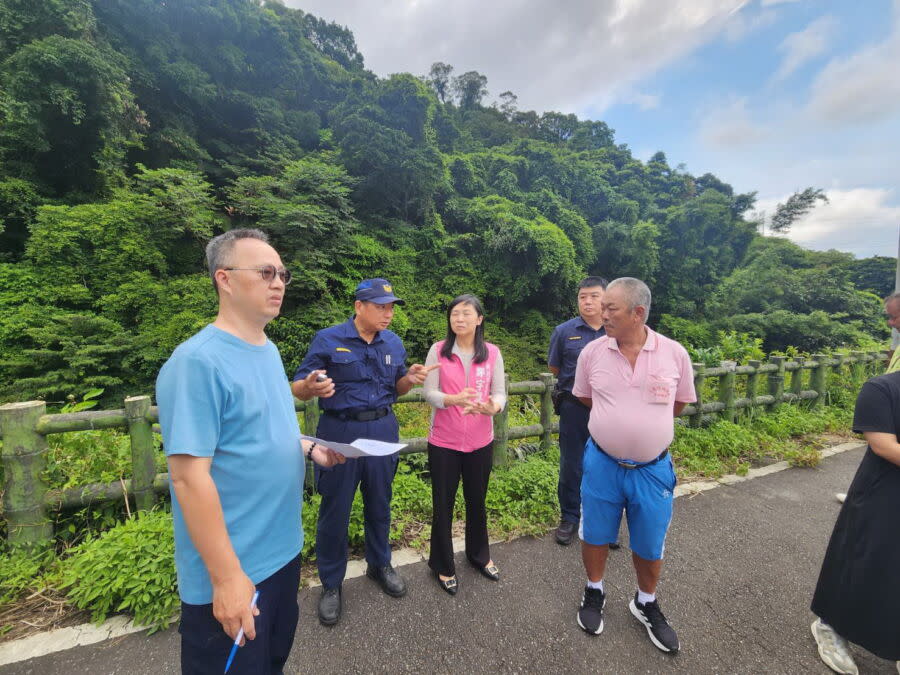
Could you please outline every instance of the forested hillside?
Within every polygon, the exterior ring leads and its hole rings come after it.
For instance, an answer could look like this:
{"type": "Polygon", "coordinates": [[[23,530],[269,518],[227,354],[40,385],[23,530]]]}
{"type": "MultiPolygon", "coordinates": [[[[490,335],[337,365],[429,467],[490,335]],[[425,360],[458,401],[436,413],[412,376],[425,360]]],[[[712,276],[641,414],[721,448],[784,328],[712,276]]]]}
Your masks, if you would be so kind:
{"type": "Polygon", "coordinates": [[[348,30],[269,0],[0,0],[0,401],[45,398],[51,402],[101,386],[110,398],[151,391],[156,372],[173,347],[212,318],[216,301],[203,266],[203,247],[210,236],[229,227],[256,226],[266,230],[297,280],[288,289],[283,315],[270,328],[289,370],[298,363],[314,331],[349,314],[351,290],[362,277],[387,276],[408,304],[396,313],[394,327],[417,359],[443,331],[445,302],[462,291],[479,294],[489,310],[489,338],[503,346],[512,375],[532,378],[541,367],[551,326],[572,314],[575,284],[586,273],[643,277],[654,291],[653,324],[698,349],[713,348],[722,338],[745,345],[760,337],[765,349],[817,350],[880,341],[887,337],[878,296],[889,292],[895,260],[806,251],[783,238],[760,236],[750,216],[755,194],[737,194],[723,179],[670,166],[663,151],[640,162],[605,123],[554,112],[518,111],[513,92],[490,96],[486,79],[476,71],[454,75],[451,65],[436,64],[428,74],[372,75],[348,30]]]}

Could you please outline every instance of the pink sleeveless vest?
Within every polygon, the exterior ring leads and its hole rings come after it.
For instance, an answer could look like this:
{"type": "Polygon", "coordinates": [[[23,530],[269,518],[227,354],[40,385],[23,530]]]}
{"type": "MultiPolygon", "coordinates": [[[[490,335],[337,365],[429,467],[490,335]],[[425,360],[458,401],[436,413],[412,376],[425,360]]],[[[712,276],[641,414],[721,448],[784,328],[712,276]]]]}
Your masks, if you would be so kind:
{"type": "MultiPolygon", "coordinates": [[[[435,409],[428,441],[434,445],[464,452],[471,452],[485,446],[493,440],[493,418],[487,415],[462,415],[462,406],[452,406],[442,409],[435,409]]],[[[438,360],[441,366],[439,370],[439,390],[445,394],[455,394],[468,386],[476,390],[477,399],[481,401],[488,399],[491,391],[493,370],[499,351],[495,345],[486,342],[488,357],[486,361],[481,363],[472,363],[467,374],[459,357],[454,354],[448,360],[439,354],[445,341],[437,342],[438,360]]]]}

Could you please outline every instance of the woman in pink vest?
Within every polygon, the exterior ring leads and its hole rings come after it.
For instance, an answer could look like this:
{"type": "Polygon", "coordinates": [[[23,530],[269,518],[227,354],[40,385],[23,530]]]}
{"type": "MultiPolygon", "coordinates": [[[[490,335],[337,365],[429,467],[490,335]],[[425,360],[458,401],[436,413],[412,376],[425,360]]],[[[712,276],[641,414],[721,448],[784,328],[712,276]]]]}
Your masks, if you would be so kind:
{"type": "Polygon", "coordinates": [[[430,371],[424,383],[424,397],[434,408],[431,429],[428,438],[428,459],[432,485],[433,516],[429,565],[443,589],[454,596],[459,588],[455,573],[451,533],[455,498],[461,476],[466,510],[465,549],[468,562],[493,581],[499,580],[499,571],[490,557],[485,506],[485,499],[492,466],[493,416],[503,409],[506,399],[503,359],[498,348],[484,340],[484,313],[480,302],[474,295],[461,295],[451,302],[447,311],[447,338],[431,346],[425,366],[440,364],[440,368],[430,371]]]}

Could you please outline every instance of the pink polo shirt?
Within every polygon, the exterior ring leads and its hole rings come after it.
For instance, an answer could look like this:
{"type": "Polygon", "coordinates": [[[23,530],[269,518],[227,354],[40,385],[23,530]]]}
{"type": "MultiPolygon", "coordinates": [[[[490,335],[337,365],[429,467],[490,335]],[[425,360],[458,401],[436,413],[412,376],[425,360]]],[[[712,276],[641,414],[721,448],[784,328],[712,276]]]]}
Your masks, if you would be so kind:
{"type": "Polygon", "coordinates": [[[628,360],[619,350],[616,339],[606,336],[597,339],[585,346],[578,359],[573,390],[575,396],[593,399],[588,428],[592,437],[611,456],[640,463],[652,460],[671,444],[674,436],[674,401],[689,403],[696,401],[692,365],[686,350],[678,343],[647,328],[647,339],[637,359],[633,371],[628,360]]]}

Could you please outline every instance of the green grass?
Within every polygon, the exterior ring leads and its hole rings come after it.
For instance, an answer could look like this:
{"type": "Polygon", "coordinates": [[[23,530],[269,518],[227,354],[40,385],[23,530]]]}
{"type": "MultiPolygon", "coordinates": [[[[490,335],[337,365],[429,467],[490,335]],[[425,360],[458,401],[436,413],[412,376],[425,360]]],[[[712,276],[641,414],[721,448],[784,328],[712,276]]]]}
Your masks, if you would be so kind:
{"type": "Polygon", "coordinates": [[[752,466],[775,461],[798,458],[797,465],[809,465],[810,457],[802,450],[811,442],[805,435],[827,432],[848,432],[852,421],[852,412],[845,408],[828,407],[810,408],[805,404],[780,406],[774,413],[745,415],[738,422],[718,421],[703,429],[678,425],[671,450],[678,474],[682,480],[694,478],[715,478],[728,473],[744,473],[752,466]]]}

